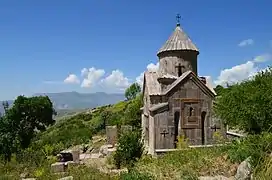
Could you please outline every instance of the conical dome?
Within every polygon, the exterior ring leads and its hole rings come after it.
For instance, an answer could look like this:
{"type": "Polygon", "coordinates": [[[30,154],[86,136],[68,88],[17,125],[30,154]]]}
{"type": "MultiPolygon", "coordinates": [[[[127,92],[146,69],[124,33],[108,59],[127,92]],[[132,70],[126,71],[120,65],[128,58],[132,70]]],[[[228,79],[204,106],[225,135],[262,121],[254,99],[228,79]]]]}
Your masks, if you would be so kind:
{"type": "Polygon", "coordinates": [[[166,42],[160,49],[157,54],[158,55],[164,52],[168,51],[185,50],[197,51],[199,54],[199,51],[197,47],[195,45],[187,35],[182,29],[178,23],[177,26],[172,34],[166,42]]]}

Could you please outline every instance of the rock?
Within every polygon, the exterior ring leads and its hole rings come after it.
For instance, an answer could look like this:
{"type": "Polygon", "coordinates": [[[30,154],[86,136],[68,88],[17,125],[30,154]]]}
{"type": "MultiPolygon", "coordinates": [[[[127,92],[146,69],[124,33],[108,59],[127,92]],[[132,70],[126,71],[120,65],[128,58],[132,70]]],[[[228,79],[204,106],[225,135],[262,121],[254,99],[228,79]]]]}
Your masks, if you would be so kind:
{"type": "Polygon", "coordinates": [[[108,153],[108,146],[106,145],[102,145],[100,148],[99,153],[100,153],[104,156],[106,156],[108,153]]]}
{"type": "Polygon", "coordinates": [[[51,164],[51,169],[52,173],[57,173],[66,171],[65,170],[65,166],[63,162],[56,162],[58,163],[51,164]]]}
{"type": "Polygon", "coordinates": [[[98,158],[104,158],[104,155],[102,153],[98,153],[98,158]]]}
{"type": "Polygon", "coordinates": [[[25,178],[30,175],[27,173],[21,173],[20,176],[20,178],[25,178]]]}
{"type": "Polygon", "coordinates": [[[215,177],[211,176],[203,176],[199,177],[199,180],[231,180],[231,178],[228,178],[224,176],[213,176],[215,177]]]}
{"type": "Polygon", "coordinates": [[[73,180],[73,176],[70,176],[66,177],[58,179],[59,180],[73,180]]]}
{"type": "Polygon", "coordinates": [[[237,171],[235,177],[236,180],[250,180],[251,178],[252,168],[250,162],[250,157],[249,157],[238,166],[237,171]]]}

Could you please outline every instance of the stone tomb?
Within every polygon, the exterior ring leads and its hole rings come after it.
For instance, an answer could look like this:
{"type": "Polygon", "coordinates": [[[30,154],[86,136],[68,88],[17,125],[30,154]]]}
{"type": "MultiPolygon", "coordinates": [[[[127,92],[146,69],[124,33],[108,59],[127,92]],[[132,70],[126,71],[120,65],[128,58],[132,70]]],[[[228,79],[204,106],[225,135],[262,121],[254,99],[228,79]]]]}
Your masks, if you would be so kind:
{"type": "Polygon", "coordinates": [[[117,137],[118,131],[117,126],[106,126],[106,132],[107,140],[107,144],[110,144],[114,146],[117,142],[117,137]]]}
{"type": "Polygon", "coordinates": [[[53,164],[51,164],[51,170],[53,173],[64,172],[68,167],[69,166],[73,164],[78,164],[80,160],[79,158],[80,156],[80,152],[75,150],[70,150],[72,151],[62,151],[58,156],[59,160],[60,161],[53,164]]]}

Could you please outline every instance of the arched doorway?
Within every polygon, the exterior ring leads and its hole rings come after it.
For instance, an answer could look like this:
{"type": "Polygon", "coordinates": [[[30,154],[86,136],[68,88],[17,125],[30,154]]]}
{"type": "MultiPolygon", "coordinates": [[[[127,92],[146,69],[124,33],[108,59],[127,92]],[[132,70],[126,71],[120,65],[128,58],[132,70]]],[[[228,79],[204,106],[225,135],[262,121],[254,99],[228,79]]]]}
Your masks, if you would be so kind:
{"type": "Polygon", "coordinates": [[[205,143],[205,123],[206,113],[204,110],[201,114],[201,133],[202,145],[206,144],[205,143]]]}
{"type": "Polygon", "coordinates": [[[180,112],[176,111],[174,114],[174,129],[175,127],[174,134],[175,137],[174,138],[174,147],[176,148],[178,140],[178,134],[179,126],[180,116],[180,112]]]}

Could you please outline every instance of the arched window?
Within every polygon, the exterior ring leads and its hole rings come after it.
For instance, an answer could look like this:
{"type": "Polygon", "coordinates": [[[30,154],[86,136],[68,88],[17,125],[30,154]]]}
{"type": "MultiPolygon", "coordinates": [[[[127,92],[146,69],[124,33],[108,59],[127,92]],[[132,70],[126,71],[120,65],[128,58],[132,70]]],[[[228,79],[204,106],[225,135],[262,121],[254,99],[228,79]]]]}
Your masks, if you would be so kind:
{"type": "Polygon", "coordinates": [[[194,109],[195,108],[191,107],[189,109],[189,116],[193,116],[194,109]]]}

